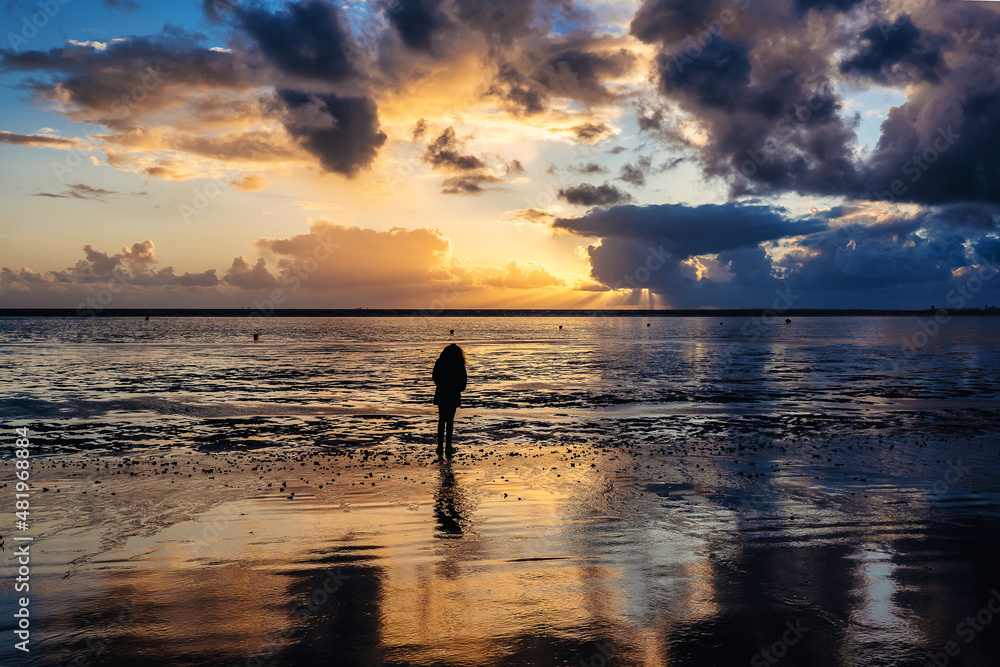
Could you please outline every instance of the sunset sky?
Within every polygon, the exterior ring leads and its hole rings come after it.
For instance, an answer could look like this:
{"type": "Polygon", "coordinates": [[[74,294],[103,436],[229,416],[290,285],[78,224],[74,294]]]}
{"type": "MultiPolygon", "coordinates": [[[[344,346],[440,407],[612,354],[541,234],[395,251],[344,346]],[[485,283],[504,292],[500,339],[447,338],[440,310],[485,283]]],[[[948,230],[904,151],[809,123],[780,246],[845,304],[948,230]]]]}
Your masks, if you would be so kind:
{"type": "Polygon", "coordinates": [[[78,307],[101,296],[101,307],[252,307],[273,298],[284,307],[512,308],[561,307],[767,308],[780,298],[793,307],[942,307],[1000,305],[1000,280],[991,264],[1000,254],[1000,2],[839,0],[613,0],[609,2],[445,0],[247,2],[240,0],[9,0],[0,16],[0,307],[78,307]]]}

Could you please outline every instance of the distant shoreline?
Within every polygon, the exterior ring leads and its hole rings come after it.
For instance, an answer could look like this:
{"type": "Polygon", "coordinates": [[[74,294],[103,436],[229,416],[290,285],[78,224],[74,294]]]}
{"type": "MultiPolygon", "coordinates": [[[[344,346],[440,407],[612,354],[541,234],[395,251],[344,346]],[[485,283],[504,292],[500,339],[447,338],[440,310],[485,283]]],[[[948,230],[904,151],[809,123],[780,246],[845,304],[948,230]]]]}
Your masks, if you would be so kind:
{"type": "MultiPolygon", "coordinates": [[[[253,309],[127,308],[109,308],[98,311],[81,311],[71,308],[0,308],[0,317],[223,317],[713,317],[762,317],[780,319],[798,317],[875,316],[931,316],[944,310],[838,309],[791,309],[780,311],[764,308],[697,310],[603,309],[449,309],[443,310],[421,309],[276,309],[266,313],[253,309]]],[[[1000,308],[978,309],[965,308],[944,311],[950,316],[1000,316],[1000,308]]]]}

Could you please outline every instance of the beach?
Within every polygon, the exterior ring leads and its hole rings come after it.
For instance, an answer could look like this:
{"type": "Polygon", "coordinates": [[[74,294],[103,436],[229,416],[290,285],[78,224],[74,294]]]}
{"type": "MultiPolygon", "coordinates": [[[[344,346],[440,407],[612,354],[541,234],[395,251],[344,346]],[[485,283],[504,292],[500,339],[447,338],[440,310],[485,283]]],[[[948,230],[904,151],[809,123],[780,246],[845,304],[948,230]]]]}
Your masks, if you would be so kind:
{"type": "MultiPolygon", "coordinates": [[[[809,321],[753,339],[715,320],[683,324],[590,322],[582,319],[532,337],[527,324],[476,322],[459,340],[470,359],[470,389],[456,420],[456,457],[434,462],[435,412],[413,369],[428,364],[450,336],[418,338],[405,322],[369,322],[350,340],[329,341],[340,323],[275,324],[257,348],[242,342],[230,323],[161,323],[156,340],[139,341],[146,323],[93,321],[59,333],[79,343],[46,347],[53,334],[8,326],[4,360],[31,378],[4,402],[6,437],[25,427],[31,442],[31,512],[28,530],[5,532],[5,573],[16,574],[15,535],[30,536],[30,653],[7,643],[0,650],[3,665],[291,665],[324,663],[362,665],[990,665],[1000,650],[995,555],[1000,544],[1000,444],[995,436],[997,344],[982,324],[952,328],[894,370],[888,363],[912,321],[873,333],[871,323],[809,321]],[[187,340],[165,343],[164,331],[186,331],[187,340]]],[[[3,459],[3,482],[13,488],[16,456],[3,459]]],[[[17,611],[17,595],[7,588],[3,609],[17,611]]],[[[17,622],[8,612],[4,634],[10,638],[17,622]]]]}

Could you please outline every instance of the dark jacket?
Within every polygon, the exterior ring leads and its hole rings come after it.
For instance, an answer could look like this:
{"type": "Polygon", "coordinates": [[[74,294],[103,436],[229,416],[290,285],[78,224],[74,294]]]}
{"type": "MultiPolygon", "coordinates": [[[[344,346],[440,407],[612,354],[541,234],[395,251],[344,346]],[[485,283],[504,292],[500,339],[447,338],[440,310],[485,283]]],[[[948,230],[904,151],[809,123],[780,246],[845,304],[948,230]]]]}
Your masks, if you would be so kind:
{"type": "Polygon", "coordinates": [[[444,363],[439,359],[435,364],[432,375],[433,380],[436,386],[433,403],[437,405],[450,406],[460,406],[460,394],[467,387],[467,373],[464,366],[457,366],[444,363]]]}

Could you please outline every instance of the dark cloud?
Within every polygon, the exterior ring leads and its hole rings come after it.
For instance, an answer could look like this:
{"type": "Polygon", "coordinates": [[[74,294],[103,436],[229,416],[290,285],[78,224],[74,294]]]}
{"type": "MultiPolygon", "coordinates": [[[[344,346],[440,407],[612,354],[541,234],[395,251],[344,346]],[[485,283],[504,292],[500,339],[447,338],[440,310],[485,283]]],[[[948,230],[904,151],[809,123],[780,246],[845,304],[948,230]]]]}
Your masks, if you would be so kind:
{"type": "Polygon", "coordinates": [[[741,34],[746,37],[757,34],[764,39],[774,35],[776,29],[786,33],[793,29],[806,27],[806,13],[811,9],[822,11],[830,9],[846,12],[863,3],[864,0],[704,0],[697,2],[686,0],[645,0],[636,12],[630,25],[630,33],[646,43],[671,47],[683,42],[690,47],[689,51],[693,56],[707,43],[718,37],[730,37],[734,34],[741,34]]]}
{"type": "Polygon", "coordinates": [[[789,220],[782,210],[761,205],[729,204],[720,206],[616,207],[589,213],[581,218],[556,220],[552,226],[601,240],[587,249],[593,280],[609,289],[648,289],[660,294],[674,307],[761,307],[779,298],[786,307],[870,307],[925,308],[931,303],[943,304],[950,290],[964,283],[963,272],[991,260],[1000,250],[1000,239],[995,228],[984,234],[987,216],[991,225],[997,224],[997,210],[957,206],[887,217],[858,210],[832,209],[805,220],[789,220]],[[791,246],[776,261],[766,249],[780,240],[791,246]],[[694,266],[709,267],[704,274],[696,274],[694,266]],[[957,234],[956,225],[967,231],[957,234]]]}
{"type": "Polygon", "coordinates": [[[78,141],[45,135],[26,135],[14,133],[7,131],[0,131],[0,144],[21,145],[34,147],[45,146],[68,149],[76,146],[78,141]]]}
{"type": "MultiPolygon", "coordinates": [[[[924,81],[914,84],[906,103],[891,109],[881,127],[881,135],[868,163],[867,189],[857,194],[871,198],[908,201],[934,205],[964,202],[1000,203],[1000,81],[996,74],[1000,49],[994,44],[972,36],[946,45],[949,73],[938,82],[924,81]]],[[[987,3],[939,3],[928,12],[912,19],[932,23],[949,34],[984,35],[1000,32],[1000,14],[987,3]]]]}
{"type": "Polygon", "coordinates": [[[421,138],[427,133],[428,125],[425,119],[419,119],[414,126],[411,136],[411,140],[415,141],[421,138]]]}
{"type": "Polygon", "coordinates": [[[683,275],[680,270],[680,260],[676,257],[660,254],[659,250],[639,241],[623,238],[604,238],[599,244],[588,246],[587,253],[591,268],[590,277],[599,283],[611,289],[636,288],[647,288],[662,293],[690,289],[693,281],[683,275]],[[636,279],[637,270],[645,280],[636,279]],[[656,268],[655,272],[648,270],[650,266],[656,268]]]}
{"type": "MultiPolygon", "coordinates": [[[[588,246],[587,252],[591,267],[591,277],[599,284],[611,289],[646,289],[661,295],[665,301],[675,308],[719,307],[724,308],[766,308],[775,303],[776,296],[784,294],[786,300],[778,304],[800,306],[800,294],[789,293],[787,284],[777,276],[771,259],[762,247],[756,246],[719,253],[716,277],[697,276],[682,258],[663,253],[661,249],[644,242],[623,238],[606,238],[596,245],[588,246]]],[[[641,306],[637,300],[632,305],[641,306]]]]}
{"type": "Polygon", "coordinates": [[[948,230],[959,230],[963,233],[971,236],[1000,231],[1000,207],[993,205],[973,204],[955,204],[924,209],[918,219],[923,227],[938,233],[948,230]]]}
{"type": "Polygon", "coordinates": [[[302,0],[298,2],[287,3],[282,11],[271,12],[262,6],[252,5],[237,7],[233,10],[242,29],[253,38],[268,61],[276,65],[285,73],[307,78],[330,81],[343,81],[357,73],[348,56],[353,47],[337,5],[320,0],[302,0]]]}
{"type": "Polygon", "coordinates": [[[644,186],[646,182],[646,175],[651,171],[652,163],[650,157],[640,157],[637,161],[635,165],[628,163],[622,166],[620,172],[619,179],[629,183],[634,186],[639,187],[644,186]]]}
{"type": "Polygon", "coordinates": [[[630,26],[631,33],[642,41],[649,43],[661,42],[666,43],[675,42],[703,32],[710,23],[718,18],[723,7],[735,5],[730,2],[725,3],[709,1],[705,2],[690,2],[675,0],[646,0],[636,12],[630,26]]]}
{"type": "Polygon", "coordinates": [[[493,0],[456,0],[457,17],[466,25],[485,35],[491,42],[503,45],[510,44],[514,39],[532,33],[536,19],[536,0],[506,0],[502,3],[498,3],[493,0]]]}
{"type": "Polygon", "coordinates": [[[601,185],[583,184],[560,189],[556,195],[571,204],[586,206],[606,206],[624,203],[632,200],[632,196],[610,184],[606,183],[601,185]]]}
{"type": "Polygon", "coordinates": [[[253,90],[262,83],[261,73],[236,54],[212,50],[201,45],[201,36],[170,29],[160,35],[151,37],[135,37],[109,43],[104,50],[76,46],[39,51],[0,50],[0,70],[33,73],[28,83],[40,100],[56,100],[69,107],[65,113],[71,120],[103,125],[113,128],[131,128],[146,114],[177,103],[176,92],[204,88],[225,92],[253,90]]]}
{"type": "Polygon", "coordinates": [[[226,19],[227,15],[233,8],[229,0],[202,0],[202,10],[208,20],[213,23],[221,23],[226,19]]]}
{"type": "Polygon", "coordinates": [[[682,92],[702,106],[733,111],[748,104],[758,109],[765,100],[761,99],[765,91],[749,87],[751,66],[748,43],[722,38],[718,38],[711,41],[696,59],[683,54],[671,57],[661,56],[658,63],[660,70],[660,84],[663,91],[668,94],[682,92]]]}
{"type": "Polygon", "coordinates": [[[504,182],[502,179],[488,173],[469,173],[447,178],[443,182],[442,194],[475,195],[483,194],[486,190],[481,186],[484,184],[492,184],[504,182]]]}
{"type": "Polygon", "coordinates": [[[604,123],[596,123],[588,122],[573,127],[572,130],[577,139],[585,142],[592,143],[600,140],[607,136],[613,134],[613,128],[604,123]]]}
{"type": "Polygon", "coordinates": [[[718,253],[718,258],[719,263],[726,266],[732,276],[726,287],[732,289],[740,287],[760,288],[776,286],[780,283],[774,275],[774,268],[772,260],[761,245],[739,248],[718,253]]]}
{"type": "Polygon", "coordinates": [[[287,131],[302,142],[304,148],[317,157],[326,170],[350,176],[371,164],[387,137],[380,129],[375,103],[364,97],[339,97],[334,94],[319,94],[301,90],[280,90],[278,95],[285,108],[282,118],[287,131]]]}
{"type": "Polygon", "coordinates": [[[867,77],[883,85],[908,82],[921,79],[936,83],[947,70],[940,48],[944,41],[941,37],[928,37],[912,23],[908,15],[902,15],[893,23],[875,23],[860,34],[861,44],[859,50],[840,64],[840,72],[867,77]]]}
{"type": "Polygon", "coordinates": [[[1000,239],[996,236],[985,236],[976,243],[974,250],[978,256],[994,265],[1000,265],[1000,239]]]}
{"type": "MultiPolygon", "coordinates": [[[[34,196],[54,198],[69,198],[90,200],[106,202],[109,197],[118,196],[125,194],[120,192],[100,188],[81,183],[75,184],[68,184],[66,189],[60,193],[43,192],[35,193],[34,196]]],[[[147,193],[139,193],[138,194],[144,195],[147,193]]]]}
{"type": "Polygon", "coordinates": [[[858,118],[846,119],[837,114],[842,104],[826,78],[816,78],[807,82],[801,72],[790,70],[777,75],[764,71],[752,77],[748,43],[718,38],[707,45],[699,57],[691,59],[661,55],[658,62],[661,90],[702,121],[708,132],[708,143],[697,148],[705,174],[727,179],[732,195],[763,194],[787,191],[810,192],[834,195],[858,190],[864,183],[852,150],[856,139],[853,128],[858,118]]]}
{"type": "Polygon", "coordinates": [[[429,143],[422,159],[437,170],[452,171],[467,171],[485,168],[486,164],[479,158],[473,155],[463,153],[464,145],[457,137],[453,127],[448,127],[435,139],[429,143]]]}
{"type": "Polygon", "coordinates": [[[484,159],[466,152],[464,142],[459,139],[453,127],[448,127],[429,143],[421,158],[435,170],[455,174],[443,180],[441,194],[476,195],[483,194],[486,190],[483,185],[501,183],[505,181],[498,174],[503,173],[504,177],[516,176],[525,172],[520,160],[500,161],[498,165],[494,155],[491,161],[495,163],[495,169],[491,170],[484,159]]]}
{"type": "Polygon", "coordinates": [[[558,41],[537,38],[520,43],[518,49],[503,50],[487,94],[499,98],[506,109],[518,115],[529,115],[541,112],[549,107],[551,98],[569,99],[579,102],[588,107],[613,101],[618,96],[605,85],[610,81],[631,71],[637,61],[635,54],[622,47],[615,48],[605,39],[587,36],[575,36],[558,41]]]}
{"type": "Polygon", "coordinates": [[[564,97],[591,104],[609,101],[612,97],[604,84],[606,80],[626,74],[633,66],[636,60],[635,55],[625,49],[602,52],[584,50],[586,43],[560,50],[548,57],[533,74],[533,78],[542,85],[549,96],[564,97]]]}
{"type": "Polygon", "coordinates": [[[957,2],[925,3],[894,17],[891,6],[877,7],[851,1],[796,2],[792,13],[781,0],[764,0],[749,7],[730,2],[683,3],[678,0],[649,0],[641,6],[631,26],[633,35],[662,48],[655,67],[661,96],[697,121],[708,141],[693,143],[664,113],[642,107],[638,119],[639,128],[669,142],[687,146],[697,158],[706,176],[724,179],[733,197],[791,192],[936,204],[1000,201],[1000,84],[995,74],[999,48],[984,36],[1000,32],[1000,18],[994,4],[957,2]],[[859,84],[907,85],[908,100],[889,111],[874,151],[861,151],[855,131],[861,116],[846,114],[843,100],[834,83],[846,76],[859,84]],[[854,12],[851,23],[865,25],[857,39],[848,24],[810,19],[809,10],[854,12]],[[732,11],[731,21],[721,19],[726,8],[732,11]]]}
{"type": "Polygon", "coordinates": [[[726,203],[721,205],[711,204],[692,207],[680,204],[641,206],[628,205],[594,210],[579,218],[559,219],[553,224],[554,228],[566,230],[584,236],[626,239],[644,244],[662,246],[667,253],[680,258],[751,247],[763,242],[810,234],[826,229],[826,223],[818,220],[795,221],[786,217],[782,209],[759,204],[726,203]]]}
{"type": "Polygon", "coordinates": [[[586,174],[605,173],[609,171],[605,166],[591,162],[580,166],[570,168],[577,173],[586,174]]]}
{"type": "Polygon", "coordinates": [[[276,287],[278,283],[274,276],[267,270],[265,258],[258,258],[255,264],[251,266],[244,256],[236,257],[221,281],[227,284],[244,289],[266,289],[276,287]]]}
{"type": "Polygon", "coordinates": [[[57,287],[61,293],[74,286],[100,286],[115,285],[116,293],[130,287],[213,287],[219,284],[215,270],[177,275],[172,267],[154,269],[157,263],[153,241],[147,240],[122,248],[120,253],[111,254],[99,251],[89,244],[83,246],[84,257],[73,266],[63,270],[40,273],[25,268],[17,272],[5,266],[0,273],[0,289],[17,290],[26,287],[42,290],[57,287]]]}
{"type": "Polygon", "coordinates": [[[640,130],[646,132],[658,130],[661,128],[664,116],[664,111],[657,109],[649,113],[649,116],[642,113],[637,116],[637,123],[640,130]]]}
{"type": "Polygon", "coordinates": [[[533,85],[531,81],[512,62],[502,62],[498,67],[496,75],[488,90],[487,95],[500,98],[508,111],[520,115],[533,115],[546,109],[547,99],[543,92],[533,85]]]}
{"type": "Polygon", "coordinates": [[[158,284],[167,285],[175,283],[180,286],[185,287],[201,287],[205,288],[218,286],[219,282],[215,269],[211,269],[198,273],[194,273],[186,272],[180,276],[175,275],[172,267],[168,267],[158,272],[158,282],[153,284],[158,284]]]}
{"type": "Polygon", "coordinates": [[[383,9],[388,16],[389,21],[405,45],[410,49],[428,52],[432,52],[432,39],[434,35],[450,27],[452,23],[445,13],[441,9],[442,0],[389,0],[383,5],[383,9]]]}
{"type": "Polygon", "coordinates": [[[858,5],[864,2],[864,0],[794,0],[795,7],[801,12],[806,12],[811,9],[815,9],[819,11],[834,9],[841,12],[845,12],[849,11],[858,5]]]}
{"type": "Polygon", "coordinates": [[[945,234],[928,239],[911,226],[911,231],[901,234],[898,229],[876,225],[847,225],[804,239],[800,244],[801,249],[784,256],[780,264],[787,272],[787,281],[801,290],[851,290],[948,281],[954,269],[969,265],[963,237],[956,234],[945,234]]]}
{"type": "Polygon", "coordinates": [[[83,246],[87,262],[93,274],[100,276],[108,275],[122,264],[122,255],[109,256],[107,253],[103,253],[93,248],[89,243],[83,246]]]}

